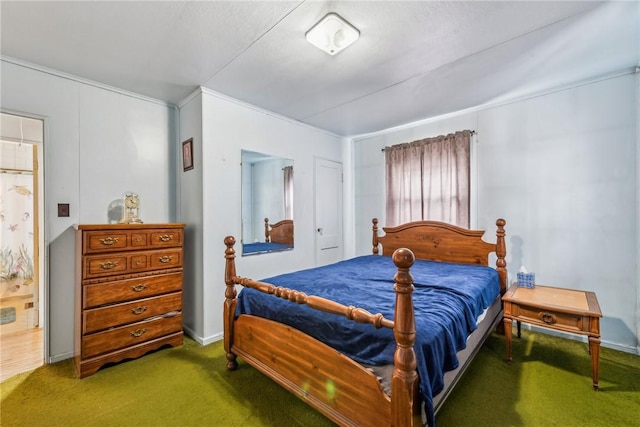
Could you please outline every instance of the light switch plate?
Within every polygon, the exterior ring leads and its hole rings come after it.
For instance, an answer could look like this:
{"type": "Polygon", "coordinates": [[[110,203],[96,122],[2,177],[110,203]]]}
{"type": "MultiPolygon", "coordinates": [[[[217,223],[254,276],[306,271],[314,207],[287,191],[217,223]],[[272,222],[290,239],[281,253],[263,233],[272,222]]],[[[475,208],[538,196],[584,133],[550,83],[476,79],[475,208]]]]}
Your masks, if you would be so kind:
{"type": "Polygon", "coordinates": [[[68,203],[64,204],[60,204],[59,202],[58,207],[58,217],[68,217],[70,216],[69,211],[69,205],[68,203]]]}

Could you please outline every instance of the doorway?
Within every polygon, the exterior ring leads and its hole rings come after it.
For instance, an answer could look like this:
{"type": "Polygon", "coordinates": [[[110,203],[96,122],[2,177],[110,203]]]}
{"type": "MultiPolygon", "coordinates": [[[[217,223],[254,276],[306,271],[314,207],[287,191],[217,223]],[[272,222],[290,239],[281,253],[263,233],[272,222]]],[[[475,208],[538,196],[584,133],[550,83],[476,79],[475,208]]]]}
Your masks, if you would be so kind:
{"type": "Polygon", "coordinates": [[[27,371],[42,365],[45,359],[44,348],[44,261],[43,219],[41,206],[43,201],[41,160],[44,140],[44,121],[13,114],[1,113],[0,142],[1,155],[0,160],[0,330],[1,350],[0,381],[19,373],[27,371]]]}

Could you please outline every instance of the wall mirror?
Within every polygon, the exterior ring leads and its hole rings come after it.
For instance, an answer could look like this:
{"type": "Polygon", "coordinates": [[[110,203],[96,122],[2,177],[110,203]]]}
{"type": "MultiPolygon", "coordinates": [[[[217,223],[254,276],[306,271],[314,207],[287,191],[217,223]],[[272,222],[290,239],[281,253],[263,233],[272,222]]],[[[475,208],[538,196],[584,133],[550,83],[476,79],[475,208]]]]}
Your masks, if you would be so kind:
{"type": "Polygon", "coordinates": [[[241,154],[242,216],[242,256],[261,254],[294,249],[293,196],[293,160],[251,151],[242,150],[241,154]]]}

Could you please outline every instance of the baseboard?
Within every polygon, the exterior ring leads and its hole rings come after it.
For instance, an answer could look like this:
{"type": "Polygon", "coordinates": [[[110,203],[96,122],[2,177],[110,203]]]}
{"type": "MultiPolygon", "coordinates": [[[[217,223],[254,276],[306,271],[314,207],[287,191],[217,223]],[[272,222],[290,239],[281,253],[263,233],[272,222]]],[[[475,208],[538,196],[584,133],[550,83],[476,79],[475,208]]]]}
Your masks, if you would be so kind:
{"type": "Polygon", "coordinates": [[[50,364],[56,363],[58,362],[69,359],[74,357],[74,353],[72,352],[70,353],[65,353],[49,357],[47,362],[45,363],[50,364]]]}
{"type": "Polygon", "coordinates": [[[208,337],[201,337],[196,334],[193,330],[185,326],[183,326],[184,333],[195,341],[202,345],[207,345],[219,341],[223,339],[223,333],[218,333],[208,337]]]}
{"type": "MultiPolygon", "coordinates": [[[[550,329],[528,324],[522,323],[521,328],[523,329],[541,333],[582,342],[584,343],[588,343],[588,337],[584,335],[579,335],[550,329]]],[[[640,355],[640,347],[627,346],[605,340],[601,340],[601,346],[604,347],[623,352],[640,355]]]]}

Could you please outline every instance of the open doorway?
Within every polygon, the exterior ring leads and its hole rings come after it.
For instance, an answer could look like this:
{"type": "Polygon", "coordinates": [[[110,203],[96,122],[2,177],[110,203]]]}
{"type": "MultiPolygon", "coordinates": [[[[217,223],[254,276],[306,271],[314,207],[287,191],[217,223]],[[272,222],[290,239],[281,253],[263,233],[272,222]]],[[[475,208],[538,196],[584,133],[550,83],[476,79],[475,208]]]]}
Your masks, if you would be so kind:
{"type": "Polygon", "coordinates": [[[30,370],[42,365],[45,359],[44,348],[44,259],[43,218],[41,207],[43,203],[43,177],[41,165],[44,137],[44,124],[42,120],[12,114],[0,113],[0,147],[1,151],[0,162],[0,332],[1,350],[0,381],[19,373],[30,370]]]}

